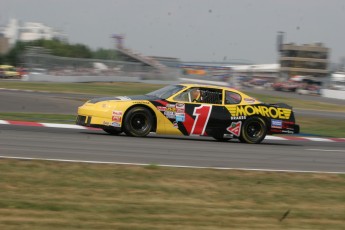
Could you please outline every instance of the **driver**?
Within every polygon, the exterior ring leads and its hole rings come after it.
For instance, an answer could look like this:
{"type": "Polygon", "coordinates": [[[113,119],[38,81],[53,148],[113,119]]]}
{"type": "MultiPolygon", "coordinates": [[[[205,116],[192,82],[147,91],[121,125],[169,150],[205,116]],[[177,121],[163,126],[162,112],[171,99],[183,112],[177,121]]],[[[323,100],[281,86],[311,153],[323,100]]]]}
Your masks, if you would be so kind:
{"type": "Polygon", "coordinates": [[[199,89],[196,88],[192,90],[191,93],[191,101],[194,102],[200,102],[201,100],[201,94],[199,89]]]}

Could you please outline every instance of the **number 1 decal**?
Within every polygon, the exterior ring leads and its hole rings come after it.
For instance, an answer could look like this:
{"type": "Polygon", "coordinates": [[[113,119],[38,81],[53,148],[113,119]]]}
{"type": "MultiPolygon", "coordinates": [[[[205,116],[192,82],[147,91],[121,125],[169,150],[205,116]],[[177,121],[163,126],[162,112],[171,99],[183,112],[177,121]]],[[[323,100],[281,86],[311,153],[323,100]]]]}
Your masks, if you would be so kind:
{"type": "Polygon", "coordinates": [[[197,135],[204,135],[205,129],[209,119],[211,113],[212,107],[212,105],[202,105],[198,107],[196,107],[194,108],[193,115],[196,116],[190,135],[194,134],[197,135]]]}

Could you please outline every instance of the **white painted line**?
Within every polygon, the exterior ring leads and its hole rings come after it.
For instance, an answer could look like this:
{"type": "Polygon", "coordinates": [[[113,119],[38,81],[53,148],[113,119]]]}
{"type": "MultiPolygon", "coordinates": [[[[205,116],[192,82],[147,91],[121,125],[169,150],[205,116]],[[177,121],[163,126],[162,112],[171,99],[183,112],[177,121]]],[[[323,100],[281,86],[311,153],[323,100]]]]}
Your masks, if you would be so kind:
{"type": "Polygon", "coordinates": [[[333,140],[325,138],[311,137],[302,137],[304,138],[312,141],[327,142],[335,142],[333,140]]]}
{"type": "Polygon", "coordinates": [[[4,120],[0,120],[0,124],[11,124],[9,122],[4,120]]]}
{"type": "Polygon", "coordinates": [[[63,124],[47,123],[41,123],[42,125],[46,127],[57,128],[61,128],[76,129],[87,129],[87,128],[82,126],[69,124],[63,124]]]}
{"type": "Polygon", "coordinates": [[[325,149],[306,149],[304,150],[311,151],[317,151],[332,152],[345,152],[345,150],[339,150],[325,149]]]}
{"type": "Polygon", "coordinates": [[[275,136],[267,135],[265,138],[265,140],[288,140],[286,138],[275,136]]]}
{"type": "MultiPolygon", "coordinates": [[[[43,127],[58,128],[77,129],[81,129],[85,130],[86,129],[90,129],[90,128],[91,127],[86,127],[77,125],[69,124],[46,123],[45,123],[32,122],[30,123],[34,123],[42,125],[43,127]]],[[[299,137],[299,139],[312,141],[325,142],[342,142],[345,138],[335,138],[332,140],[331,138],[311,137],[306,137],[302,136],[304,137],[299,137]]],[[[265,136],[265,140],[270,140],[285,141],[289,141],[290,139],[288,138],[270,135],[265,136]]],[[[4,120],[0,120],[0,124],[10,125],[12,124],[8,121],[4,120]]],[[[32,126],[34,125],[26,124],[21,124],[19,125],[26,126],[32,126]]],[[[97,130],[97,128],[91,128],[91,129],[93,129],[97,130]]],[[[195,136],[200,136],[198,135],[197,135],[195,136]]]]}
{"type": "Polygon", "coordinates": [[[261,169],[239,168],[217,167],[190,166],[178,165],[164,165],[152,163],[148,164],[144,163],[135,163],[117,162],[95,161],[72,160],[62,159],[39,158],[19,157],[4,156],[0,156],[0,158],[7,159],[28,160],[54,161],[59,162],[79,163],[100,164],[106,164],[123,165],[144,166],[156,165],[159,167],[183,168],[198,169],[206,169],[227,170],[234,170],[249,171],[270,172],[276,172],[297,173],[310,173],[331,174],[345,174],[345,172],[327,171],[319,171],[297,170],[289,170],[267,169],[261,169]]]}

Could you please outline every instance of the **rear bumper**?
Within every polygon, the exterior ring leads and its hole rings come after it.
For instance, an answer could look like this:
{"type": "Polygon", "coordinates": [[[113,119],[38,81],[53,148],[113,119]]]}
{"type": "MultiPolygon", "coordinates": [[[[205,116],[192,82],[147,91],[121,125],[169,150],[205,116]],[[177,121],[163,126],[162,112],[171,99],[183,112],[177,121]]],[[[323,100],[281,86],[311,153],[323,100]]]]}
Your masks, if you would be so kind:
{"type": "Polygon", "coordinates": [[[296,124],[294,126],[294,133],[296,134],[300,133],[300,126],[296,124]]]}
{"type": "Polygon", "coordinates": [[[269,132],[267,133],[270,134],[296,134],[300,133],[300,126],[296,124],[292,124],[294,125],[290,125],[287,127],[282,128],[284,129],[271,128],[269,132]]]}

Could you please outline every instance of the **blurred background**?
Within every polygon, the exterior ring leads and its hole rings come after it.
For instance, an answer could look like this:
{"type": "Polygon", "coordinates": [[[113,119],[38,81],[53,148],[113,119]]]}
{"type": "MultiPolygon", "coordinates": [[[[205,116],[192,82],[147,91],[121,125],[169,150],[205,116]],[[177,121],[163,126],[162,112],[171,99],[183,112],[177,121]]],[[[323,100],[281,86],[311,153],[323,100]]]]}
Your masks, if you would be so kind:
{"type": "Polygon", "coordinates": [[[345,33],[334,25],[344,19],[344,3],[340,1],[326,1],[280,2],[265,0],[259,4],[252,1],[218,1],[216,5],[209,1],[177,1],[173,3],[152,0],[144,1],[111,1],[103,0],[96,3],[92,1],[63,1],[51,4],[44,1],[34,0],[27,2],[6,0],[2,3],[0,22],[0,79],[6,79],[27,81],[80,82],[149,81],[153,83],[169,83],[181,81],[191,81],[227,85],[237,88],[251,88],[291,92],[301,94],[308,94],[341,99],[345,99],[345,52],[343,44],[345,33]],[[98,17],[89,17],[90,12],[98,17]]]}

